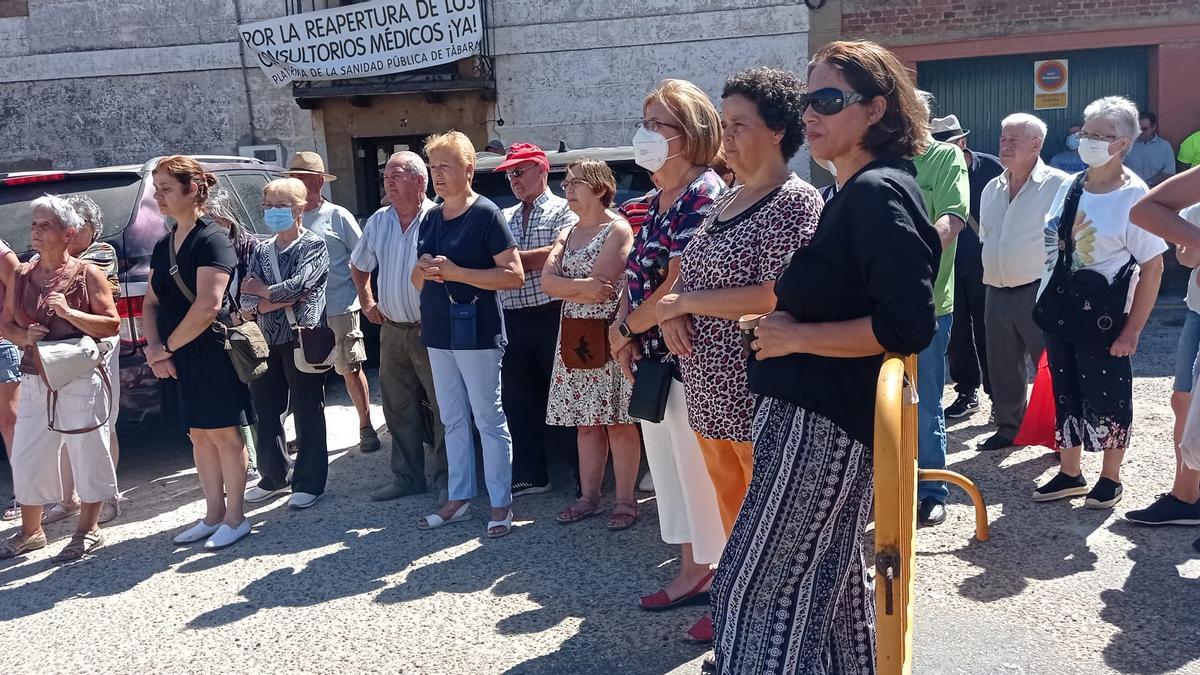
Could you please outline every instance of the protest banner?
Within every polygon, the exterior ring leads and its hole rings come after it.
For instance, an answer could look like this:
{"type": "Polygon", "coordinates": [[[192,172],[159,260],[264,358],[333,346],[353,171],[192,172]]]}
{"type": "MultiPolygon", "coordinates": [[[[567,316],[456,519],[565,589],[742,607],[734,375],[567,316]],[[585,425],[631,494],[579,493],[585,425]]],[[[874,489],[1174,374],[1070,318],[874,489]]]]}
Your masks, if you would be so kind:
{"type": "Polygon", "coordinates": [[[239,33],[244,44],[255,53],[259,65],[275,86],[282,87],[294,81],[330,80],[367,77],[414,70],[452,62],[479,54],[483,32],[480,0],[376,0],[367,3],[264,20],[239,26],[239,33]]]}

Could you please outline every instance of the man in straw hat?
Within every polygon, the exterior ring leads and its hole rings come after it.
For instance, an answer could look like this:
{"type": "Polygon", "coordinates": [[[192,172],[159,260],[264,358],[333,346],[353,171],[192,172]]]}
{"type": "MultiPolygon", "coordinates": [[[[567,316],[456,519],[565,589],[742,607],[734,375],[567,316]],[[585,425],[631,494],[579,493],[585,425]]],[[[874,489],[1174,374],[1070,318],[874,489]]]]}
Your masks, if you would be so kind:
{"type": "Polygon", "coordinates": [[[293,156],[288,166],[287,175],[302,180],[308,191],[308,199],[303,217],[303,227],[323,237],[327,245],[330,263],[326,294],[326,322],[337,336],[335,370],[344,378],[347,389],[358,413],[360,432],[360,451],[373,452],[380,449],[381,445],[370,417],[368,380],[360,365],[367,359],[360,324],[360,307],[356,288],[351,275],[351,255],[361,235],[359,224],[348,210],[325,199],[320,192],[325,183],[336,180],[336,176],[327,172],[322,158],[317,152],[299,151],[293,156]]]}
{"type": "Polygon", "coordinates": [[[983,280],[982,245],[978,233],[981,193],[988,182],[1004,171],[998,157],[969,149],[966,142],[971,130],[963,129],[955,114],[930,120],[933,139],[959,146],[966,163],[970,194],[970,222],[959,234],[955,262],[955,290],[953,318],[948,350],[950,376],[955,382],[956,400],[945,409],[946,418],[963,419],[979,407],[978,391],[981,387],[990,398],[991,392],[984,321],[985,291],[983,280]]]}

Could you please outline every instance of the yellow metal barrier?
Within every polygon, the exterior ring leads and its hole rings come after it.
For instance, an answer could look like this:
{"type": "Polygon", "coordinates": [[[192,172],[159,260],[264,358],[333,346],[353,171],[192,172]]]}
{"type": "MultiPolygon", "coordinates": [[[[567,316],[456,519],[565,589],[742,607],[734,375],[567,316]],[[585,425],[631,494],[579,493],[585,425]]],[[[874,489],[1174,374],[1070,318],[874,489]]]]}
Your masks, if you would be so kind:
{"type": "Polygon", "coordinates": [[[916,357],[887,354],[877,384],[874,434],[876,602],[877,616],[877,659],[879,675],[910,675],[912,662],[913,596],[915,563],[914,540],[916,525],[916,488],[918,479],[947,481],[963,488],[971,496],[976,512],[976,537],[985,542],[989,536],[986,509],[978,488],[967,478],[951,471],[917,471],[917,410],[915,390],[917,381],[916,357]]]}

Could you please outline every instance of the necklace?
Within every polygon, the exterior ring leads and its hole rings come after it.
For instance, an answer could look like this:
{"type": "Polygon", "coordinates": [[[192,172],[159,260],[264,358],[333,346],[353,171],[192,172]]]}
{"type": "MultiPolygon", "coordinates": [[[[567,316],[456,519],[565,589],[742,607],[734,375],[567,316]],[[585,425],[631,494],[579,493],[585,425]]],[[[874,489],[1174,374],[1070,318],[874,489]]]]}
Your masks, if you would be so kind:
{"type": "Polygon", "coordinates": [[[54,272],[43,288],[43,292],[39,295],[35,310],[35,315],[40,315],[44,312],[48,320],[56,314],[53,308],[48,306],[47,299],[50,294],[62,291],[59,287],[65,277],[70,266],[69,261],[62,265],[59,269],[54,272]]]}

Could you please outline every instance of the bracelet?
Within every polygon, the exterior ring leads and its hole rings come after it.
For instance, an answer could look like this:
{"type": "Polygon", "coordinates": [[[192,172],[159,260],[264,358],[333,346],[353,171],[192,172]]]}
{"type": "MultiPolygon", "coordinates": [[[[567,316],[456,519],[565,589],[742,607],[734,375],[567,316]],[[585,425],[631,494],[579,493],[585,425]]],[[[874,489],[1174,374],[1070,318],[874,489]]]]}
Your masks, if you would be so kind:
{"type": "Polygon", "coordinates": [[[168,346],[169,340],[162,343],[162,348],[165,353],[170,355],[174,355],[175,351],[168,346]]]}

